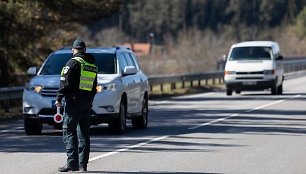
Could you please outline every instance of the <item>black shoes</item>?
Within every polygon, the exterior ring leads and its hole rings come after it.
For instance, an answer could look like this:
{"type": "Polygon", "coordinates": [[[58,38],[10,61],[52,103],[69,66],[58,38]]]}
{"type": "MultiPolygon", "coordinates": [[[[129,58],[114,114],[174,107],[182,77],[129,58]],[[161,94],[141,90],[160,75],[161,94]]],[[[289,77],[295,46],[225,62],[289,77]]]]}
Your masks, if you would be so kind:
{"type": "Polygon", "coordinates": [[[65,166],[58,169],[59,172],[63,172],[74,171],[79,171],[79,168],[77,167],[71,167],[67,165],[65,165],[65,166]]]}

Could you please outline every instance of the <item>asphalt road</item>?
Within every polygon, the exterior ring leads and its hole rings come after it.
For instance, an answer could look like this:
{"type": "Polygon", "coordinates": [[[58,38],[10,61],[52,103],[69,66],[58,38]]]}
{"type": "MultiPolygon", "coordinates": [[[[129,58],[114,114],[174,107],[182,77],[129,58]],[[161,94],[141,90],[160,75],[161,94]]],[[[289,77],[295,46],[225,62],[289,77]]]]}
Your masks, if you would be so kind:
{"type": "MultiPolygon", "coordinates": [[[[260,174],[296,174],[306,173],[306,77],[300,77],[284,81],[284,95],[270,95],[270,91],[244,92],[240,95],[226,96],[224,91],[219,91],[175,97],[168,99],[150,101],[149,126],[146,130],[133,130],[130,123],[128,126],[128,133],[124,135],[111,135],[105,125],[96,126],[91,129],[91,149],[90,160],[87,173],[126,174],[144,173],[149,174],[170,174],[175,173],[184,174],[223,173],[260,174]]],[[[15,120],[0,123],[0,174],[48,174],[58,173],[57,168],[64,165],[66,160],[66,155],[60,131],[56,131],[51,127],[45,126],[41,136],[28,136],[24,133],[22,120],[15,120]]]]}

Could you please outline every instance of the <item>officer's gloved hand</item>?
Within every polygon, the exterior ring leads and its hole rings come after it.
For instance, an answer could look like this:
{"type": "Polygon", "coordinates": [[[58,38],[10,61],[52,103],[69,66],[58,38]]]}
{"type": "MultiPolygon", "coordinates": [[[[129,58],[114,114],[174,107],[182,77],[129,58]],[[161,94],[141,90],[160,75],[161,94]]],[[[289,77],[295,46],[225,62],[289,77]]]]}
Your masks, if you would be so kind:
{"type": "Polygon", "coordinates": [[[61,107],[61,102],[56,101],[55,104],[56,107],[61,107]]]}

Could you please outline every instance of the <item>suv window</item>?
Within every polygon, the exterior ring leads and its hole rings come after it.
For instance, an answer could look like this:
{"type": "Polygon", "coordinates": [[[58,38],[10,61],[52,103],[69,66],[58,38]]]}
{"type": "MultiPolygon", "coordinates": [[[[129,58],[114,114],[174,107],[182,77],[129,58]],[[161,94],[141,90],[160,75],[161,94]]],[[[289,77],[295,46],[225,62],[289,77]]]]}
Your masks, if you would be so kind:
{"type": "Polygon", "coordinates": [[[140,69],[138,61],[136,57],[133,53],[129,53],[129,54],[132,58],[134,62],[136,65],[137,70],[139,71],[140,69]]]}
{"type": "Polygon", "coordinates": [[[234,47],[230,56],[229,60],[272,60],[273,58],[273,53],[271,48],[269,47],[236,47],[235,49],[234,47]]]}
{"type": "Polygon", "coordinates": [[[122,53],[121,55],[120,53],[119,58],[119,64],[121,72],[125,70],[124,69],[127,65],[127,63],[122,53]]]}
{"type": "Polygon", "coordinates": [[[134,62],[129,54],[130,53],[124,53],[124,56],[127,62],[128,66],[135,66],[136,67],[134,62]]]}
{"type": "Polygon", "coordinates": [[[98,73],[101,74],[116,74],[117,72],[117,67],[116,58],[115,54],[95,53],[91,54],[94,56],[96,61],[95,64],[97,67],[98,65],[98,73]]]}
{"type": "MultiPolygon", "coordinates": [[[[66,64],[72,57],[72,53],[65,53],[61,54],[52,54],[48,59],[43,67],[41,73],[39,74],[44,75],[53,75],[60,74],[62,70],[62,69],[66,64]]],[[[98,73],[101,74],[115,74],[117,73],[116,58],[115,54],[110,54],[92,53],[96,60],[95,65],[98,66],[98,73]]]]}
{"type": "Polygon", "coordinates": [[[43,75],[51,75],[60,74],[62,70],[62,69],[66,64],[66,62],[72,58],[72,53],[68,53],[64,54],[52,54],[47,60],[44,65],[40,74],[43,75]]]}

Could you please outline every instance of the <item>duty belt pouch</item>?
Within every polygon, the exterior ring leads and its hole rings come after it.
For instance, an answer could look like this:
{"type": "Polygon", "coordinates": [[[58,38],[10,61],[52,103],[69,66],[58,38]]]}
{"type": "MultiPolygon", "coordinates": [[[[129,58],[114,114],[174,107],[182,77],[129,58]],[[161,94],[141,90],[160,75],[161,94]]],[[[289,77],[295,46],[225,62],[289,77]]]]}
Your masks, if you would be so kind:
{"type": "Polygon", "coordinates": [[[72,107],[77,103],[78,97],[76,94],[72,93],[73,94],[69,94],[67,95],[67,99],[66,100],[68,101],[66,101],[67,107],[72,107]]]}

